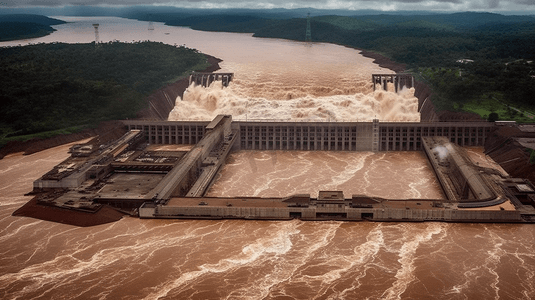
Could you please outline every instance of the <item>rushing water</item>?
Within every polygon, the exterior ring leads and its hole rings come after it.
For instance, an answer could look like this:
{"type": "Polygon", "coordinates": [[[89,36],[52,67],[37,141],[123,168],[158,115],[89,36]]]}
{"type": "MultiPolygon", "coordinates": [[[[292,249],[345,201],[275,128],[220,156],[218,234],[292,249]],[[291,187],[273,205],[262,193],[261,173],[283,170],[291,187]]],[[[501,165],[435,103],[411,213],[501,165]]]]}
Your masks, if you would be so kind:
{"type": "MultiPolygon", "coordinates": [[[[330,222],[209,220],[143,220],[127,217],[115,223],[87,228],[81,228],[10,215],[31,198],[22,195],[31,190],[32,181],[66,158],[68,146],[62,146],[27,156],[13,155],[0,161],[0,299],[448,299],[535,299],[535,237],[532,225],[490,224],[330,222]]],[[[264,188],[250,178],[254,170],[267,170],[271,175],[260,182],[273,182],[280,190],[284,188],[283,176],[291,177],[304,170],[310,170],[304,177],[294,178],[305,183],[295,192],[311,190],[307,183],[311,177],[325,176],[325,180],[311,183],[318,189],[342,186],[346,194],[364,192],[386,197],[392,192],[409,198],[421,192],[421,198],[432,197],[436,183],[416,153],[349,154],[301,152],[237,152],[229,161],[228,171],[232,177],[234,164],[242,164],[244,174],[236,173],[243,186],[221,187],[221,192],[272,193],[269,188],[264,188]],[[297,156],[298,161],[293,173],[288,172],[285,160],[297,156]],[[387,171],[399,173],[399,178],[387,177],[387,171]],[[376,191],[367,181],[373,180],[376,191]],[[422,185],[413,189],[410,183],[422,185]]],[[[33,42],[49,41],[89,42],[93,37],[92,22],[101,23],[100,39],[140,39],[161,33],[145,31],[147,23],[108,18],[89,19],[82,22],[58,26],[59,32],[33,42]],[[140,33],[132,33],[137,27],[140,33]]],[[[249,35],[194,32],[188,29],[158,26],[171,34],[161,36],[231,61],[233,50],[243,46],[228,41],[245,39],[259,49],[270,43],[292,44],[286,41],[260,40],[258,45],[249,35]],[[179,37],[178,32],[199,37],[198,45],[179,37]],[[202,49],[203,42],[214,46],[202,49]]],[[[261,59],[250,53],[234,59],[252,64],[261,59]]],[[[470,152],[483,164],[486,158],[473,148],[470,152]]],[[[335,46],[318,45],[327,49],[335,46]]],[[[258,76],[259,83],[265,76],[258,76]]]]}
{"type": "MultiPolygon", "coordinates": [[[[128,217],[115,223],[88,228],[81,228],[20,217],[12,217],[11,213],[30,199],[21,195],[30,190],[33,180],[66,157],[68,145],[27,156],[15,155],[0,160],[0,299],[261,299],[532,299],[535,295],[533,280],[535,272],[535,237],[532,225],[420,223],[318,222],[284,221],[280,222],[227,220],[223,221],[189,220],[140,220],[128,217]]],[[[381,167],[368,158],[366,168],[379,171],[381,167]]],[[[309,159],[301,153],[303,161],[309,159]]],[[[259,153],[252,156],[267,155],[259,153]]]]}
{"type": "Polygon", "coordinates": [[[367,195],[392,199],[405,199],[409,198],[424,199],[444,199],[440,186],[423,153],[419,152],[385,152],[381,153],[363,152],[304,151],[240,151],[231,154],[219,174],[219,178],[208,192],[206,196],[238,196],[283,197],[293,194],[309,194],[313,197],[317,196],[319,191],[343,191],[346,197],[356,194],[367,195]]]}

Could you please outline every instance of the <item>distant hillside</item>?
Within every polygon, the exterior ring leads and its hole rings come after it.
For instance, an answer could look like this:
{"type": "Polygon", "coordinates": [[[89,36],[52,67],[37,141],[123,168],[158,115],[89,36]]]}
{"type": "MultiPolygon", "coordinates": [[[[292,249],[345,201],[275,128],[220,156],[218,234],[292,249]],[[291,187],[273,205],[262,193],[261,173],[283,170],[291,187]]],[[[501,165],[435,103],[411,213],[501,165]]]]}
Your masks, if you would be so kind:
{"type": "MultiPolygon", "coordinates": [[[[405,63],[412,67],[453,65],[459,58],[484,59],[535,59],[535,18],[528,16],[507,16],[485,13],[457,13],[446,15],[429,15],[401,16],[383,15],[350,17],[342,16],[323,16],[311,18],[312,40],[318,42],[330,42],[378,52],[400,63],[405,63]]],[[[254,36],[259,37],[282,38],[303,41],[305,37],[306,18],[273,21],[267,26],[256,30],[254,36]]]]}
{"type": "Polygon", "coordinates": [[[231,15],[209,15],[207,16],[192,16],[184,18],[177,18],[166,21],[166,25],[175,26],[188,26],[195,30],[229,32],[249,32],[251,33],[277,22],[273,20],[263,18],[255,16],[231,15]]]}
{"type": "Polygon", "coordinates": [[[67,22],[38,15],[22,14],[15,14],[13,15],[0,15],[0,41],[7,41],[40,37],[45,36],[55,31],[50,25],[53,25],[63,24],[67,22]]]}
{"type": "Polygon", "coordinates": [[[53,28],[47,25],[43,25],[34,23],[12,22],[0,22],[0,41],[7,41],[27,39],[40,37],[45,36],[55,31],[53,28]]]}
{"type": "MultiPolygon", "coordinates": [[[[448,14],[417,14],[413,15],[397,14],[359,15],[350,16],[328,15],[311,17],[312,40],[316,42],[327,42],[340,44],[380,53],[400,63],[406,64],[410,67],[450,66],[460,58],[481,59],[535,59],[535,18],[531,16],[508,16],[492,13],[463,12],[448,14]]],[[[189,9],[182,12],[143,14],[136,13],[138,19],[164,22],[168,25],[181,26],[188,26],[193,29],[206,31],[251,32],[257,37],[281,38],[300,41],[305,39],[306,18],[280,18],[291,14],[274,15],[275,10],[231,10],[226,13],[222,10],[206,10],[199,14],[189,9]]]]}
{"type": "Polygon", "coordinates": [[[67,22],[61,20],[55,19],[40,15],[26,14],[10,14],[8,15],[0,15],[0,22],[15,22],[34,23],[44,25],[57,25],[66,23],[67,22]]]}

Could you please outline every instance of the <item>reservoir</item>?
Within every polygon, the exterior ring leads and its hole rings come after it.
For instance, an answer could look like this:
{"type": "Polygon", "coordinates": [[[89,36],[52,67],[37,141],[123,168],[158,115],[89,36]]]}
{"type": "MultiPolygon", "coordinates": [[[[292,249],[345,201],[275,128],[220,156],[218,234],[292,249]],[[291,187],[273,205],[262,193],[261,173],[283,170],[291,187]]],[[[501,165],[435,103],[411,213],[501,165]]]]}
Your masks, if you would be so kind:
{"type": "MultiPolygon", "coordinates": [[[[535,297],[532,276],[535,272],[534,236],[533,225],[493,224],[328,222],[213,220],[143,220],[127,217],[115,223],[85,228],[11,216],[12,212],[31,199],[23,195],[31,190],[32,181],[69,156],[67,145],[26,156],[15,154],[0,160],[0,293],[3,299],[267,299],[430,299],[531,299],[535,297]]],[[[360,80],[369,82],[368,73],[389,71],[374,66],[370,61],[362,66],[355,65],[359,52],[342,47],[322,44],[310,47],[289,41],[256,39],[247,34],[206,33],[156,24],[153,34],[146,30],[148,23],[114,18],[68,18],[72,23],[56,26],[57,33],[30,42],[91,42],[95,36],[91,23],[100,23],[100,40],[137,40],[160,34],[152,40],[186,45],[225,60],[223,70],[247,75],[238,75],[232,91],[233,98],[221,97],[223,104],[248,99],[257,102],[255,119],[281,101],[313,100],[315,111],[322,106],[332,118],[349,119],[321,102],[342,103],[330,98],[373,94],[371,86],[354,84],[360,80]],[[274,49],[283,55],[296,48],[317,53],[319,64],[303,61],[281,75],[276,71],[284,62],[274,62],[274,67],[263,69],[266,49],[274,49]],[[321,78],[326,65],[334,65],[340,75],[331,85],[328,79],[316,80],[338,91],[313,90],[314,83],[304,87],[306,77],[321,78]],[[333,63],[333,49],[348,53],[349,59],[333,63]],[[232,53],[245,48],[257,50],[233,57],[232,53]],[[286,89],[292,93],[291,100],[280,97],[286,89]],[[249,87],[255,82],[260,84],[254,88],[249,87]],[[345,89],[354,85],[355,90],[345,89]]],[[[332,157],[316,157],[318,152],[272,153],[268,151],[234,153],[228,164],[228,176],[221,176],[236,184],[231,188],[214,186],[218,193],[242,192],[273,193],[246,175],[231,171],[233,164],[242,164],[247,171],[262,170],[269,174],[262,182],[271,182],[283,190],[284,179],[305,181],[303,188],[308,189],[306,177],[319,172],[312,169],[322,162],[331,161],[332,169],[321,182],[311,182],[315,186],[339,182],[358,193],[391,193],[403,195],[419,192],[423,199],[436,191],[416,152],[351,155],[328,152],[332,157]],[[290,158],[311,171],[300,178],[290,178],[297,172],[281,174],[287,168],[285,161],[290,158]],[[398,171],[401,177],[412,177],[412,181],[397,182],[382,176],[381,171],[388,168],[398,171]],[[379,191],[370,190],[365,180],[381,182],[379,191]]],[[[297,56],[279,55],[277,59],[288,58],[287,65],[295,64],[297,56]]],[[[199,112],[199,118],[211,113],[210,108],[199,112]]],[[[301,118],[320,118],[323,116],[310,114],[301,118]]],[[[485,161],[484,155],[474,150],[481,161],[485,161]]],[[[290,112],[285,118],[294,118],[290,112]]]]}

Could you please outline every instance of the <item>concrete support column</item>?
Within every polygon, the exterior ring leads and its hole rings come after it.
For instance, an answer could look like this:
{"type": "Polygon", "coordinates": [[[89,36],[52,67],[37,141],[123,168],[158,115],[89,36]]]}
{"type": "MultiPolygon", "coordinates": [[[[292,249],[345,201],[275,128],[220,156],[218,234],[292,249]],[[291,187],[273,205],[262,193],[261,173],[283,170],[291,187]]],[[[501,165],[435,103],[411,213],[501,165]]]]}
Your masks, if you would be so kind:
{"type": "Polygon", "coordinates": [[[192,144],[191,129],[191,125],[187,125],[186,128],[187,126],[187,136],[188,138],[187,137],[188,144],[192,144]]]}
{"type": "Polygon", "coordinates": [[[390,128],[387,127],[386,130],[386,149],[383,150],[388,151],[390,150],[390,128]]]}
{"type": "Polygon", "coordinates": [[[339,130],[338,132],[339,128],[337,127],[335,127],[335,134],[334,139],[335,143],[334,141],[335,146],[334,150],[336,151],[340,150],[338,149],[339,135],[339,130]]]}
{"type": "Polygon", "coordinates": [[[307,150],[305,149],[304,148],[304,135],[303,126],[299,126],[299,135],[298,139],[300,144],[299,146],[299,150],[307,150]]]}
{"type": "Polygon", "coordinates": [[[324,150],[330,151],[331,149],[331,129],[329,125],[326,129],[328,130],[327,135],[327,149],[324,150]]]}
{"type": "Polygon", "coordinates": [[[373,119],[372,128],[372,143],[371,147],[373,152],[377,152],[379,149],[379,120],[377,119],[373,119]]]}
{"type": "MultiPolygon", "coordinates": [[[[252,134],[253,139],[252,140],[252,150],[256,150],[256,137],[259,135],[256,135],[252,134]]],[[[256,129],[255,127],[257,126],[255,126],[250,129],[252,129],[252,133],[254,133],[256,129]]]]}

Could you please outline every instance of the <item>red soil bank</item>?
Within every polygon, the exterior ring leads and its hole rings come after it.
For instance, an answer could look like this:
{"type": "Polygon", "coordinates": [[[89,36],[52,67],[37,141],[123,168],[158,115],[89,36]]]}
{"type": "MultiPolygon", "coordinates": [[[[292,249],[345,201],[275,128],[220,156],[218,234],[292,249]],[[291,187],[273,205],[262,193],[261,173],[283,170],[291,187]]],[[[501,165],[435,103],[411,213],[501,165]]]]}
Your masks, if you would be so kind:
{"type": "Polygon", "coordinates": [[[56,207],[41,205],[37,204],[36,199],[32,199],[27,203],[12,214],[14,216],[20,216],[29,217],[42,220],[83,227],[94,226],[114,222],[120,220],[124,215],[124,214],[106,205],[102,206],[97,212],[91,213],[56,207]]]}

